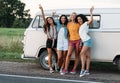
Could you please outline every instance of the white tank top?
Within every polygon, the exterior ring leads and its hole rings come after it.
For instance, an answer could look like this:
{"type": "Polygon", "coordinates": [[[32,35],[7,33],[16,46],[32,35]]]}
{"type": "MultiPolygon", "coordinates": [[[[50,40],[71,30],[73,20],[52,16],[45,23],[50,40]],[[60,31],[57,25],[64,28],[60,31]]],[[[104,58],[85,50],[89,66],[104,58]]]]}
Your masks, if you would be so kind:
{"type": "Polygon", "coordinates": [[[79,34],[81,38],[81,39],[83,42],[89,40],[90,38],[89,34],[88,36],[89,29],[89,25],[88,27],[87,22],[86,22],[80,26],[79,30],[79,34]]]}

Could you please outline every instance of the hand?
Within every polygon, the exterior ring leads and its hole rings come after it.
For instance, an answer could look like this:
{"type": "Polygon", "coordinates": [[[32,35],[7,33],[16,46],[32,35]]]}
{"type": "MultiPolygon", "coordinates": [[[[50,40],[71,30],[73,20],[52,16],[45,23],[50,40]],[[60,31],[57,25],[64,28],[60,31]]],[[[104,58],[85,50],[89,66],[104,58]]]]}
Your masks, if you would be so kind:
{"type": "Polygon", "coordinates": [[[93,5],[90,9],[90,13],[92,13],[94,9],[94,7],[93,5]]]}
{"type": "Polygon", "coordinates": [[[39,5],[39,9],[43,9],[42,5],[40,3],[39,5]]]}

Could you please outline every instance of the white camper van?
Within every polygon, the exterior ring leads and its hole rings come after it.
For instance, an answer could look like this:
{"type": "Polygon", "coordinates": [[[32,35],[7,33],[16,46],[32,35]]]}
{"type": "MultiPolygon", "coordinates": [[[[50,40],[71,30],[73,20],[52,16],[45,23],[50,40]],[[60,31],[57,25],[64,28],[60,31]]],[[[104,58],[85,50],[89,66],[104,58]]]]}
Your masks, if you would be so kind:
{"type": "MultiPolygon", "coordinates": [[[[91,59],[92,61],[109,62],[113,62],[113,63],[118,65],[119,71],[120,69],[120,8],[102,8],[98,9],[94,9],[93,16],[94,21],[93,22],[90,26],[89,28],[90,30],[90,34],[92,38],[93,43],[93,47],[91,49],[91,59]]],[[[46,35],[43,30],[43,20],[41,16],[41,12],[38,12],[33,19],[31,23],[27,29],[26,30],[24,34],[24,38],[22,42],[23,42],[23,50],[24,52],[21,57],[24,58],[39,58],[39,62],[42,67],[46,69],[48,69],[48,61],[47,63],[48,57],[46,47],[46,42],[47,38],[46,35]]],[[[72,12],[76,12],[78,14],[85,14],[89,19],[89,9],[59,9],[57,10],[46,10],[45,13],[46,16],[50,16],[52,12],[56,11],[56,16],[55,20],[58,20],[60,15],[62,14],[66,14],[69,18],[69,16],[72,12]]],[[[54,50],[53,49],[53,53],[52,62],[55,63],[56,61],[57,56],[54,50]]],[[[74,58],[75,57],[72,57],[72,61],[74,58]]]]}

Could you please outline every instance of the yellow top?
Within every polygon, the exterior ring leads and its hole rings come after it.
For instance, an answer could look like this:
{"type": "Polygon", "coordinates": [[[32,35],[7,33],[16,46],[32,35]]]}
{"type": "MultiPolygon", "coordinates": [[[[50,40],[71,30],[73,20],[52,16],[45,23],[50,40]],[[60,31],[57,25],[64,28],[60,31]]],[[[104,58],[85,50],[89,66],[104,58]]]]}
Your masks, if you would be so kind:
{"type": "Polygon", "coordinates": [[[80,39],[79,32],[80,25],[78,23],[70,22],[67,24],[68,32],[69,30],[70,40],[79,40],[80,39]]]}

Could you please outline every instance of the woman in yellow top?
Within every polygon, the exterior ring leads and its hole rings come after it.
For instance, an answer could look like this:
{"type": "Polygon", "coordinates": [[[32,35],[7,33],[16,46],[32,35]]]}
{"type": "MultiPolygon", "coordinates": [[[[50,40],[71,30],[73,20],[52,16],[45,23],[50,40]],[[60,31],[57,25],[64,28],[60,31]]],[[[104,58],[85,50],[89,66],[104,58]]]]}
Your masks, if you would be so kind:
{"type": "Polygon", "coordinates": [[[69,73],[74,74],[76,73],[76,69],[78,64],[79,58],[79,54],[80,42],[81,42],[79,34],[79,30],[80,24],[75,22],[76,14],[77,13],[72,13],[70,16],[70,20],[67,25],[67,27],[69,34],[69,44],[68,51],[65,64],[65,68],[61,74],[63,75],[67,73],[68,73],[68,69],[69,63],[71,56],[71,55],[73,51],[74,48],[75,50],[75,61],[74,66],[71,72],[69,73]]]}

